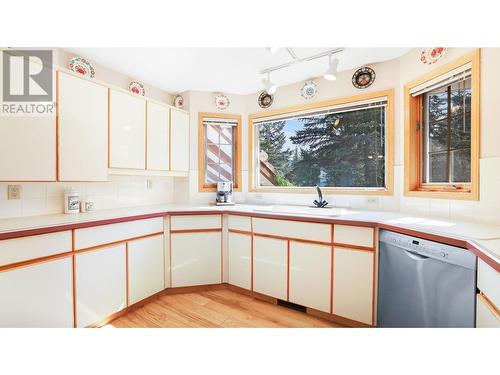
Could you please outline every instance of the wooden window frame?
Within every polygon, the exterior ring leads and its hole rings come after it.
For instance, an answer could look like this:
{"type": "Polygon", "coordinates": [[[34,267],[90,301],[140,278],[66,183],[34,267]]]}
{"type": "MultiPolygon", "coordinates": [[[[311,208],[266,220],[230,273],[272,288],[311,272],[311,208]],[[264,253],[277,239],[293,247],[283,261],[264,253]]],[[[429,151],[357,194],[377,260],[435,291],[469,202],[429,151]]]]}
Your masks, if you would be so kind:
{"type": "Polygon", "coordinates": [[[480,145],[480,48],[462,57],[404,85],[404,196],[464,200],[479,200],[479,167],[480,145]],[[423,184],[422,168],[423,158],[421,125],[422,121],[422,95],[414,97],[410,94],[410,90],[415,87],[468,63],[471,63],[471,89],[472,93],[471,102],[471,184],[423,184]]]}
{"type": "Polygon", "coordinates": [[[241,148],[242,142],[242,126],[241,115],[233,114],[210,113],[206,112],[199,112],[198,117],[198,186],[199,192],[216,192],[216,184],[205,184],[205,159],[206,155],[205,144],[205,131],[203,123],[203,118],[214,118],[235,120],[237,123],[235,132],[233,161],[234,165],[233,184],[233,191],[241,192],[242,154],[241,148]]]}
{"type": "Polygon", "coordinates": [[[298,114],[303,111],[314,109],[320,110],[323,108],[338,105],[354,105],[359,102],[386,98],[386,165],[385,163],[386,184],[385,188],[347,188],[321,187],[322,191],[327,194],[364,195],[389,196],[394,194],[394,155],[393,151],[394,147],[394,88],[380,91],[318,102],[305,105],[294,106],[281,109],[261,112],[249,115],[248,125],[249,163],[249,192],[280,193],[297,193],[304,194],[315,193],[315,187],[260,187],[255,185],[257,179],[253,176],[256,172],[255,161],[256,163],[255,148],[256,144],[254,120],[266,117],[281,115],[298,114]]]}

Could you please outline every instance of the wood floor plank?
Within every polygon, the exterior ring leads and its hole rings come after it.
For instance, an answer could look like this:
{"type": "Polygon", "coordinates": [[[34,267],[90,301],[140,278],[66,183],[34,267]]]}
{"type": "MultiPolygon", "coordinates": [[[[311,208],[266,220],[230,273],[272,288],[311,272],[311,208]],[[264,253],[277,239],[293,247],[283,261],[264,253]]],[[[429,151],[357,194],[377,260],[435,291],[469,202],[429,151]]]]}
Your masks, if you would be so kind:
{"type": "Polygon", "coordinates": [[[187,328],[191,327],[202,328],[222,327],[231,328],[259,327],[263,328],[302,327],[306,328],[323,327],[340,327],[339,325],[324,319],[312,316],[305,313],[256,299],[256,298],[227,289],[201,291],[196,293],[173,294],[162,295],[146,304],[119,317],[110,323],[111,326],[119,328],[156,328],[160,327],[171,328],[187,328]]]}

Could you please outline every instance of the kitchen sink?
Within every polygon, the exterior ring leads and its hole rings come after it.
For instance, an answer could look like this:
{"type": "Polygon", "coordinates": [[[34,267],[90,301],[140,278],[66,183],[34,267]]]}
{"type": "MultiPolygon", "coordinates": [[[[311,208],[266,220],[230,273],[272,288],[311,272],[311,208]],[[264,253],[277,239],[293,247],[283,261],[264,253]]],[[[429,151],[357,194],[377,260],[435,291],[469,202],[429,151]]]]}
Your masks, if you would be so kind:
{"type": "Polygon", "coordinates": [[[252,209],[256,212],[267,212],[287,214],[295,214],[317,216],[324,216],[333,217],[340,216],[347,211],[345,208],[331,207],[327,207],[321,208],[305,206],[281,205],[271,205],[259,207],[252,209]]]}

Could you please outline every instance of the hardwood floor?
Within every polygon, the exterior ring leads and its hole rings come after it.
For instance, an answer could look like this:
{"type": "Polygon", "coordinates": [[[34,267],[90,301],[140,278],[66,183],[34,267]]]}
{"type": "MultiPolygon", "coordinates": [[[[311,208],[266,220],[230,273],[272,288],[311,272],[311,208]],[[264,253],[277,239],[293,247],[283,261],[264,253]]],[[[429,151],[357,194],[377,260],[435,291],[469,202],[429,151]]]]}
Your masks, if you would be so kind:
{"type": "Polygon", "coordinates": [[[127,313],[108,324],[118,328],[143,328],[176,327],[180,328],[195,327],[222,327],[231,328],[254,327],[268,328],[289,327],[299,328],[330,327],[342,327],[335,323],[294,310],[262,301],[252,297],[227,289],[181,294],[163,295],[141,307],[127,313]]]}

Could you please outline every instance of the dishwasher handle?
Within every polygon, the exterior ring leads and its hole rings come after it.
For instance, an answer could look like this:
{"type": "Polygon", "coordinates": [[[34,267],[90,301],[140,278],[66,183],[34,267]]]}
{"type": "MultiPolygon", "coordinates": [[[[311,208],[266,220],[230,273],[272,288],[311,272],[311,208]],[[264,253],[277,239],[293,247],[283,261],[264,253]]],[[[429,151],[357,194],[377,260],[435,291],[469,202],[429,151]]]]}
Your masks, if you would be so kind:
{"type": "Polygon", "coordinates": [[[415,260],[424,260],[429,258],[430,257],[426,256],[413,252],[409,251],[410,250],[403,249],[404,253],[409,257],[415,260]]]}

